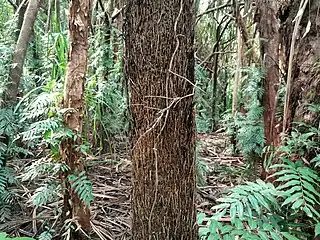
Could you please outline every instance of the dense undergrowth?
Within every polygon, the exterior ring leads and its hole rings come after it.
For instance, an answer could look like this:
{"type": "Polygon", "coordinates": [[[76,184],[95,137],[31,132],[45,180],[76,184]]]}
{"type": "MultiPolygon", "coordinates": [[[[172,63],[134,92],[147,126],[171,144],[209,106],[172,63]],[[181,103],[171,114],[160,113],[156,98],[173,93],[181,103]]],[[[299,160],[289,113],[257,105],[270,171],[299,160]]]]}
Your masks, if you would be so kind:
{"type": "MultiPolygon", "coordinates": [[[[198,61],[195,68],[196,78],[196,119],[198,133],[211,133],[218,126],[236,141],[229,146],[234,155],[242,155],[246,161],[244,170],[236,170],[247,180],[236,186],[231,187],[221,194],[210,214],[198,212],[199,239],[281,239],[308,239],[320,233],[320,196],[319,192],[320,184],[319,168],[320,164],[320,138],[319,117],[314,124],[294,123],[291,133],[283,139],[282,145],[269,155],[269,147],[265,147],[262,100],[263,90],[263,70],[259,67],[242,68],[242,86],[238,89],[239,99],[239,112],[231,115],[232,85],[234,72],[232,60],[221,67],[217,89],[223,89],[227,97],[222,101],[222,95],[212,87],[212,70],[206,68],[198,61]],[[262,166],[270,173],[266,180],[262,180],[257,177],[262,166]]],[[[68,166],[60,161],[59,145],[64,139],[76,137],[73,132],[63,126],[63,119],[70,109],[62,109],[61,105],[67,62],[68,39],[66,25],[57,22],[53,15],[50,31],[45,32],[43,26],[47,16],[42,12],[36,24],[33,44],[28,53],[18,101],[14,106],[8,106],[2,100],[7,89],[11,59],[13,52],[13,39],[7,37],[17,19],[12,19],[12,12],[1,14],[0,25],[1,35],[0,44],[0,224],[10,221],[19,206],[19,197],[16,190],[23,183],[41,182],[41,186],[36,189],[29,202],[36,209],[45,208],[46,205],[60,200],[64,190],[59,175],[68,171],[68,166]],[[14,167],[10,163],[15,159],[29,159],[24,172],[17,176],[14,167]]],[[[103,13],[98,12],[93,35],[90,39],[89,66],[85,90],[84,131],[81,145],[77,146],[85,157],[98,156],[116,151],[113,145],[119,136],[126,137],[130,123],[129,114],[127,110],[127,89],[122,76],[123,39],[120,31],[112,26],[107,32],[103,13]]],[[[84,172],[68,175],[68,181],[84,203],[89,206],[93,202],[92,184],[84,172]]],[[[41,226],[35,237],[41,240],[51,240],[55,234],[55,226],[41,226]]],[[[206,185],[207,168],[197,155],[197,165],[198,185],[206,185]]],[[[211,33],[203,30],[208,23],[204,19],[198,30],[198,36],[206,45],[216,32],[214,26],[211,33]]],[[[310,105],[309,110],[319,116],[320,109],[319,105],[310,105]]],[[[4,233],[0,233],[0,240],[10,238],[4,233]]],[[[228,37],[234,37],[234,31],[230,30],[228,37]]],[[[8,7],[0,0],[1,8],[8,7]]],[[[55,209],[58,217],[60,209],[55,209]]],[[[29,239],[20,237],[15,240],[29,239]]]]}

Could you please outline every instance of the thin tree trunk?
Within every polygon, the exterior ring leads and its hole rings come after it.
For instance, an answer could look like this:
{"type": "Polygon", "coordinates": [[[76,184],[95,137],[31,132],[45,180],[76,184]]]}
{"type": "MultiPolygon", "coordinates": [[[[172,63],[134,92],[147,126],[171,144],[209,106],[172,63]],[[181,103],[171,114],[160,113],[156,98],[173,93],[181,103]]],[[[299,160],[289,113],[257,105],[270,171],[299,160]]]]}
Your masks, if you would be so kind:
{"type": "Polygon", "coordinates": [[[194,11],[193,0],[155,0],[151,1],[129,0],[125,12],[125,76],[130,88],[130,109],[132,116],[131,142],[132,146],[131,153],[133,168],[133,194],[132,198],[133,214],[133,222],[132,231],[134,240],[166,239],[195,240],[197,229],[195,223],[195,138],[194,99],[194,53],[193,49],[194,31],[194,11]]]}
{"type": "Polygon", "coordinates": [[[13,56],[12,67],[10,71],[10,83],[7,91],[6,98],[6,102],[12,102],[16,100],[19,86],[24,64],[27,51],[27,48],[33,32],[33,28],[36,18],[39,6],[40,0],[30,0],[27,8],[22,26],[13,56]]]}
{"type": "Polygon", "coordinates": [[[266,142],[267,147],[268,146],[272,145],[276,146],[279,142],[279,137],[275,128],[276,122],[277,95],[278,87],[280,82],[279,75],[279,43],[280,39],[279,32],[279,28],[280,26],[277,18],[278,8],[276,0],[257,0],[257,6],[259,10],[260,16],[259,30],[260,34],[261,60],[263,66],[265,70],[264,83],[264,93],[263,97],[264,115],[264,130],[266,142]]]}
{"type": "Polygon", "coordinates": [[[28,3],[25,1],[23,0],[19,1],[21,0],[17,1],[18,8],[15,10],[18,11],[18,19],[17,23],[16,40],[18,41],[20,33],[24,19],[28,3]]]}
{"type": "Polygon", "coordinates": [[[241,59],[242,41],[241,34],[239,28],[237,28],[237,52],[236,69],[234,79],[233,89],[232,106],[232,115],[235,116],[238,106],[238,91],[239,83],[241,75],[241,59]]]}
{"type": "MultiPolygon", "coordinates": [[[[91,0],[72,0],[70,4],[69,13],[69,24],[70,48],[68,56],[68,61],[65,84],[63,107],[66,109],[73,109],[65,115],[64,121],[66,126],[74,132],[74,134],[80,135],[82,134],[83,112],[83,99],[85,79],[88,63],[88,39],[91,13],[91,0]]],[[[60,155],[63,161],[69,166],[70,171],[66,173],[64,181],[65,181],[67,189],[64,200],[65,206],[65,210],[71,208],[72,218],[77,219],[78,225],[85,229],[90,229],[90,211],[87,205],[85,205],[76,192],[71,187],[67,178],[69,174],[78,174],[84,171],[84,164],[81,152],[77,146],[82,144],[81,138],[80,136],[75,139],[68,139],[62,142],[60,148],[60,155]],[[71,207],[67,205],[71,200],[71,207]]]]}
{"type": "Polygon", "coordinates": [[[56,24],[58,27],[57,31],[59,31],[57,32],[61,31],[61,26],[60,11],[60,0],[55,0],[55,18],[56,24]]]}
{"type": "Polygon", "coordinates": [[[45,32],[47,32],[45,33],[49,32],[51,23],[52,14],[52,10],[54,3],[54,1],[53,0],[49,0],[48,6],[47,19],[45,32]]]}

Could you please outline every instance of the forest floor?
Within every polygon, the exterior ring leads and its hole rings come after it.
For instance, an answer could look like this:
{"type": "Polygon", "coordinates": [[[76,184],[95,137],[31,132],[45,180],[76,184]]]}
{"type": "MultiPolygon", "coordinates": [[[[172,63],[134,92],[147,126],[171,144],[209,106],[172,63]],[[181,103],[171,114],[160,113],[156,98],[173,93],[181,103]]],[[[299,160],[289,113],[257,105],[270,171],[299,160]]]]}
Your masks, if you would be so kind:
{"type": "MultiPolygon", "coordinates": [[[[130,204],[131,182],[131,163],[128,156],[128,144],[124,141],[118,141],[115,154],[106,154],[99,157],[93,157],[88,160],[88,170],[89,176],[93,183],[93,191],[95,199],[91,207],[92,217],[92,229],[98,235],[95,239],[122,240],[131,239],[130,234],[130,204]]],[[[198,185],[196,202],[198,212],[205,212],[209,217],[211,213],[210,208],[215,205],[220,193],[226,189],[242,182],[244,164],[242,157],[233,157],[228,150],[229,141],[227,136],[223,133],[218,133],[214,134],[198,134],[198,156],[201,160],[200,165],[203,181],[198,185]]],[[[15,236],[33,236],[39,231],[43,231],[46,225],[47,230],[54,229],[58,222],[58,217],[61,212],[63,201],[54,202],[43,207],[35,208],[29,200],[34,193],[36,189],[45,183],[46,179],[41,179],[36,183],[20,182],[16,190],[19,204],[17,211],[12,213],[12,217],[4,224],[0,224],[0,232],[4,231],[15,236]]],[[[19,176],[31,160],[20,160],[11,164],[15,167],[15,171],[19,176]]],[[[65,234],[67,240],[68,231],[52,232],[52,235],[60,235],[65,234]]]]}

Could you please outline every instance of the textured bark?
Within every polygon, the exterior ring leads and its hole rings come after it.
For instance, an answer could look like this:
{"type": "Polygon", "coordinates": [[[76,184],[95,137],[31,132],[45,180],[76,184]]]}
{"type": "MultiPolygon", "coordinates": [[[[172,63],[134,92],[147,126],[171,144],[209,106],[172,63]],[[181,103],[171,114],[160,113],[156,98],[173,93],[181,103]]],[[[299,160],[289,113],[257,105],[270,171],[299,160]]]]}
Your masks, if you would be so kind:
{"type": "MultiPolygon", "coordinates": [[[[299,28],[294,50],[293,62],[291,71],[292,75],[292,85],[289,97],[288,106],[288,112],[286,118],[286,125],[290,130],[292,121],[305,122],[318,127],[317,115],[308,110],[308,104],[320,104],[320,77],[319,64],[318,64],[320,57],[320,40],[319,36],[320,20],[319,13],[320,1],[316,0],[310,0],[302,17],[299,28]],[[304,38],[303,36],[306,30],[309,19],[311,23],[311,29],[304,38]]],[[[283,11],[280,17],[281,21],[281,36],[282,44],[284,48],[285,58],[287,65],[284,69],[288,71],[288,65],[294,25],[293,20],[297,15],[301,0],[290,0],[286,6],[282,6],[283,11]]]]}
{"type": "Polygon", "coordinates": [[[260,43],[261,51],[260,49],[261,61],[265,71],[264,82],[264,93],[263,97],[264,117],[264,129],[266,144],[267,146],[272,145],[277,146],[279,143],[279,132],[275,128],[277,121],[276,117],[277,93],[280,81],[279,78],[279,42],[280,38],[279,33],[279,29],[280,25],[277,17],[278,11],[277,0],[257,0],[257,7],[260,16],[259,23],[260,43]]]}
{"type": "MultiPolygon", "coordinates": [[[[71,44],[68,56],[68,61],[65,84],[63,106],[66,109],[72,109],[65,114],[64,119],[65,125],[75,133],[80,135],[82,133],[83,113],[83,100],[85,77],[87,71],[88,61],[88,39],[90,22],[91,0],[73,0],[70,2],[69,15],[69,35],[71,44]]],[[[69,139],[62,142],[60,148],[60,154],[63,162],[64,162],[70,167],[70,171],[66,173],[65,178],[70,174],[77,172],[80,173],[84,170],[84,163],[82,159],[82,155],[80,150],[77,150],[76,145],[81,145],[81,136],[76,139],[69,139]]],[[[90,212],[88,207],[81,201],[79,197],[70,186],[64,178],[67,187],[64,200],[65,210],[70,206],[65,206],[69,203],[69,198],[71,201],[71,207],[72,217],[76,219],[78,225],[85,229],[90,229],[90,212]]]]}
{"type": "Polygon", "coordinates": [[[191,240],[196,239],[196,230],[195,218],[196,214],[194,201],[195,197],[195,124],[193,108],[194,104],[194,53],[193,49],[194,31],[194,9],[192,0],[183,0],[179,1],[171,0],[128,0],[125,12],[125,76],[130,88],[130,109],[132,116],[131,143],[132,147],[131,152],[133,167],[133,194],[132,198],[133,212],[133,224],[132,231],[134,240],[167,239],[191,240]]]}
{"type": "Polygon", "coordinates": [[[19,86],[24,64],[27,51],[28,44],[32,35],[33,31],[33,27],[35,22],[39,6],[40,0],[30,0],[26,11],[21,29],[17,43],[15,49],[13,56],[12,65],[10,72],[10,84],[9,84],[6,96],[6,101],[9,102],[15,101],[17,97],[18,91],[19,86]]]}

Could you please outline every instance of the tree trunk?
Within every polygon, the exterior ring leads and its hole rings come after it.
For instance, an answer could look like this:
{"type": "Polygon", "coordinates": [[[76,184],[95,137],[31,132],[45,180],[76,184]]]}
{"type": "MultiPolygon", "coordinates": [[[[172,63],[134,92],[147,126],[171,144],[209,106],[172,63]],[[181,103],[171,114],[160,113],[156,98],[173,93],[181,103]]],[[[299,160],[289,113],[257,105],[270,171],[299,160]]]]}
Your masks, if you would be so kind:
{"type": "Polygon", "coordinates": [[[260,16],[259,31],[260,35],[261,61],[265,71],[264,82],[264,93],[263,97],[264,115],[264,131],[267,146],[272,145],[277,146],[279,142],[279,137],[275,128],[277,121],[276,117],[277,99],[277,93],[280,82],[279,75],[279,28],[280,26],[277,18],[278,10],[277,1],[273,0],[257,0],[257,6],[260,16]]]}
{"type": "Polygon", "coordinates": [[[298,13],[301,2],[301,0],[292,0],[288,2],[287,6],[283,6],[284,10],[282,15],[280,15],[281,23],[281,38],[283,46],[285,50],[286,69],[292,76],[287,80],[291,82],[291,87],[287,91],[286,113],[284,117],[284,122],[283,131],[287,132],[290,130],[292,121],[304,122],[318,127],[316,122],[317,116],[316,114],[308,110],[309,104],[320,104],[320,77],[319,70],[320,47],[319,29],[320,27],[319,14],[318,10],[320,7],[320,1],[314,0],[309,1],[302,16],[301,21],[297,29],[297,33],[293,38],[295,23],[292,23],[298,13]],[[309,31],[303,38],[303,36],[307,29],[309,20],[311,24],[309,31]],[[290,60],[290,54],[292,54],[291,64],[289,64],[290,60]],[[293,46],[293,39],[295,39],[295,45],[293,46]]]}
{"type": "Polygon", "coordinates": [[[236,65],[236,69],[234,77],[233,91],[232,104],[232,114],[234,117],[237,112],[238,106],[238,93],[239,83],[241,76],[241,67],[242,41],[240,30],[241,29],[237,28],[237,54],[236,65]]]}
{"type": "Polygon", "coordinates": [[[61,25],[60,10],[60,0],[55,0],[55,19],[56,25],[58,29],[55,30],[58,32],[62,31],[61,30],[61,25]]]}
{"type": "Polygon", "coordinates": [[[51,22],[52,16],[52,10],[54,3],[54,1],[53,0],[49,0],[48,5],[47,19],[45,32],[48,33],[50,29],[51,22]]]}
{"type": "Polygon", "coordinates": [[[85,77],[87,71],[88,61],[88,39],[90,22],[91,0],[72,0],[70,4],[69,13],[69,35],[71,44],[68,56],[68,61],[65,84],[63,106],[66,109],[72,109],[65,114],[64,121],[65,125],[79,136],[75,139],[68,139],[62,142],[60,148],[60,154],[63,162],[64,162],[69,166],[70,171],[66,173],[64,181],[65,181],[67,187],[64,200],[65,206],[65,210],[71,208],[72,215],[71,218],[77,219],[77,224],[85,229],[90,229],[90,213],[89,209],[70,186],[67,179],[68,175],[84,172],[84,164],[81,152],[78,147],[82,143],[80,135],[82,134],[83,112],[83,100],[85,77]],[[71,207],[67,206],[70,199],[71,201],[71,207]]]}
{"type": "Polygon", "coordinates": [[[6,101],[10,103],[16,100],[21,77],[23,70],[24,63],[27,51],[28,44],[32,35],[33,31],[33,27],[35,22],[39,6],[40,0],[30,0],[26,11],[21,29],[17,43],[15,49],[13,56],[12,65],[10,72],[10,84],[9,84],[6,96],[6,101]]]}
{"type": "Polygon", "coordinates": [[[195,240],[197,231],[195,221],[196,214],[195,204],[195,122],[193,109],[194,105],[194,53],[193,49],[194,31],[194,8],[192,0],[155,0],[151,1],[129,0],[125,12],[125,77],[130,89],[130,110],[132,115],[131,142],[131,153],[133,168],[133,194],[132,198],[133,212],[133,222],[132,231],[134,240],[166,239],[195,240]]]}
{"type": "Polygon", "coordinates": [[[15,10],[18,11],[18,17],[17,26],[16,37],[16,41],[18,41],[19,37],[23,22],[27,7],[27,3],[22,0],[18,0],[20,1],[17,1],[17,6],[19,7],[15,10]]]}

